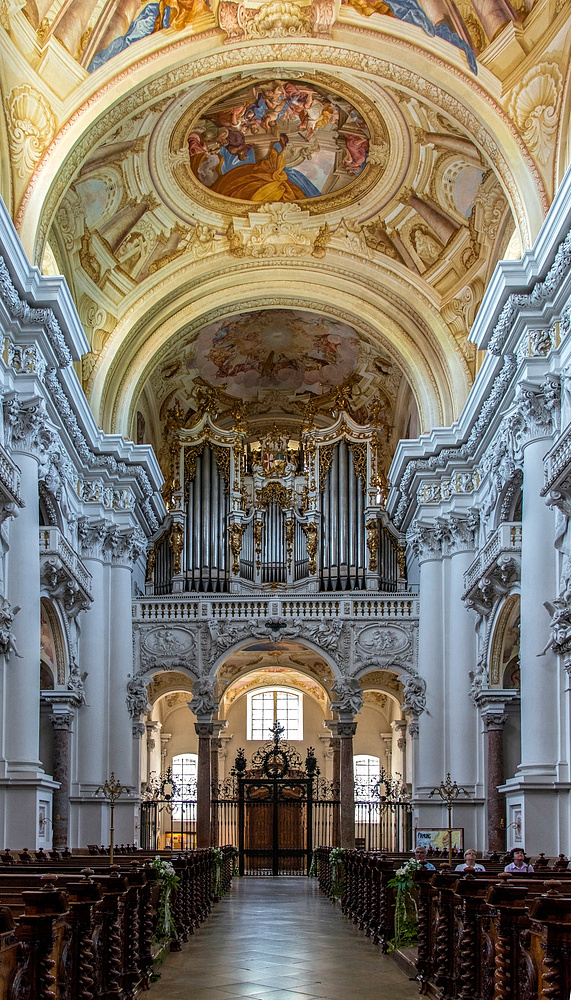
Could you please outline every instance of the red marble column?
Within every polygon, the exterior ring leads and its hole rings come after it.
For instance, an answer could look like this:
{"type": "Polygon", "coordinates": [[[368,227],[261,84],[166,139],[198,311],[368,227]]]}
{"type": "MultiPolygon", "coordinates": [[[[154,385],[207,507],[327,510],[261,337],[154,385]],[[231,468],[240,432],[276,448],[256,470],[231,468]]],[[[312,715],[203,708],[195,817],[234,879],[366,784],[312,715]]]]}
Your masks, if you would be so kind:
{"type": "Polygon", "coordinates": [[[213,723],[195,723],[195,730],[198,736],[197,800],[197,848],[211,847],[211,741],[214,730],[213,723]]]}
{"type": "Polygon", "coordinates": [[[214,736],[210,740],[211,750],[211,778],[212,800],[211,823],[211,846],[218,847],[219,843],[218,806],[217,804],[218,794],[219,770],[219,751],[222,745],[222,741],[214,736]]]}
{"type": "MultiPolygon", "coordinates": [[[[334,790],[333,795],[340,796],[340,739],[336,736],[331,737],[332,761],[332,782],[334,790]]],[[[341,842],[340,825],[340,807],[336,805],[334,808],[332,820],[332,846],[340,846],[341,842]]]]}
{"type": "Polygon", "coordinates": [[[354,786],[353,739],[356,731],[357,723],[346,721],[332,721],[326,723],[338,739],[340,749],[339,754],[340,762],[339,766],[340,806],[340,846],[344,849],[355,849],[355,809],[354,786]]]}
{"type": "Polygon", "coordinates": [[[53,777],[60,785],[59,789],[53,791],[53,848],[59,850],[64,848],[68,845],[69,823],[70,757],[70,746],[71,726],[75,715],[67,708],[58,710],[54,705],[52,709],[51,721],[54,728],[53,761],[53,777]]]}
{"type": "Polygon", "coordinates": [[[487,737],[487,805],[488,827],[488,850],[501,852],[505,850],[505,806],[504,795],[497,790],[504,782],[503,739],[503,730],[508,716],[494,711],[484,712],[482,716],[487,737]]]}

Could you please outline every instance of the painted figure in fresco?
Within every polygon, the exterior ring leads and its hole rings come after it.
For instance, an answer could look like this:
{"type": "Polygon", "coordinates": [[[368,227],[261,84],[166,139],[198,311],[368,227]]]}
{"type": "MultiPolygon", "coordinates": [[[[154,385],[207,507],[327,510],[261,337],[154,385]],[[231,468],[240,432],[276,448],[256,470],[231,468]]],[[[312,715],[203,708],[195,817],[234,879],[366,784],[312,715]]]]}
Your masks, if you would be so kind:
{"type": "Polygon", "coordinates": [[[273,80],[261,83],[238,93],[234,98],[209,108],[194,126],[187,139],[191,170],[201,183],[222,196],[256,202],[293,202],[318,196],[344,186],[352,178],[359,175],[366,165],[370,140],[367,125],[357,111],[345,100],[330,94],[321,88],[298,81],[273,80]]]}
{"type": "Polygon", "coordinates": [[[417,26],[430,36],[439,37],[461,49],[465,54],[470,69],[477,74],[477,63],[472,41],[460,13],[453,0],[387,0],[383,4],[376,0],[343,0],[361,12],[367,14],[379,13],[384,14],[389,13],[398,19],[417,26]],[[380,8],[387,6],[389,11],[380,8]]]}
{"type": "Polygon", "coordinates": [[[210,11],[208,0],[157,0],[144,5],[142,11],[140,0],[127,0],[119,4],[106,32],[103,36],[98,50],[88,66],[88,72],[93,72],[114,56],[125,50],[131,44],[156,32],[170,27],[181,30],[191,25],[201,15],[210,11]]]}
{"type": "Polygon", "coordinates": [[[220,320],[202,330],[193,347],[192,356],[185,362],[189,369],[197,369],[202,377],[212,385],[224,385],[231,394],[249,398],[260,390],[279,388],[289,392],[310,391],[315,392],[317,387],[343,382],[353,372],[359,356],[358,341],[350,328],[333,320],[322,321],[320,317],[298,313],[293,310],[266,310],[263,319],[256,313],[240,314],[230,320],[220,320]]]}

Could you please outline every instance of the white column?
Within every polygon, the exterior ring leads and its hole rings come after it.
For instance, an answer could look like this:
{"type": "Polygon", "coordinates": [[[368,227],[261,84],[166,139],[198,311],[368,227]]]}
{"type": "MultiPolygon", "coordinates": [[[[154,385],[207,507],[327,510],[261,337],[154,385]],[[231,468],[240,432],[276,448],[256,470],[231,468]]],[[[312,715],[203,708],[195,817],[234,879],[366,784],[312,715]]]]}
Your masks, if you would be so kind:
{"type": "Polygon", "coordinates": [[[553,599],[557,592],[556,553],[552,543],[555,536],[554,514],[541,495],[544,479],[543,459],[552,441],[554,413],[550,405],[550,395],[543,391],[522,387],[518,393],[512,419],[516,439],[523,454],[523,494],[521,580],[521,707],[522,759],[514,777],[509,779],[501,789],[505,794],[508,832],[521,822],[523,844],[528,852],[555,855],[567,846],[560,811],[568,794],[566,782],[562,784],[562,796],[553,793],[558,781],[559,745],[559,721],[554,707],[558,705],[561,679],[557,657],[551,645],[550,621],[543,604],[553,599]]]}
{"type": "MultiPolygon", "coordinates": [[[[446,625],[444,612],[442,548],[440,535],[434,527],[416,524],[411,540],[418,556],[420,564],[420,604],[419,627],[418,672],[426,683],[426,710],[418,717],[418,729],[414,723],[411,727],[413,737],[418,733],[418,739],[413,738],[413,798],[424,798],[444,777],[445,760],[443,735],[445,730],[444,702],[445,696],[444,668],[446,625]]],[[[434,825],[440,825],[435,815],[434,825]]]]}
{"type": "Polygon", "coordinates": [[[1,831],[4,843],[33,848],[51,847],[52,796],[57,784],[44,773],[39,757],[40,689],[39,664],[40,640],[40,570],[39,547],[38,480],[39,460],[48,458],[50,448],[57,439],[50,427],[43,401],[39,398],[27,402],[15,397],[4,402],[4,422],[6,442],[21,472],[20,491],[25,504],[10,526],[9,546],[6,570],[7,611],[15,616],[9,627],[13,639],[12,650],[6,653],[3,720],[5,761],[3,789],[0,798],[3,821],[1,831]]]}
{"type": "Polygon", "coordinates": [[[540,494],[544,481],[543,458],[550,444],[545,438],[531,440],[524,449],[524,494],[522,524],[521,589],[521,706],[522,760],[517,775],[555,776],[555,766],[558,759],[558,729],[553,713],[559,697],[559,668],[556,656],[550,647],[543,657],[539,655],[550,639],[549,617],[543,605],[543,601],[552,601],[556,591],[556,557],[551,541],[554,537],[554,515],[540,494]]]}
{"type": "Polygon", "coordinates": [[[464,589],[464,574],[474,558],[473,533],[464,521],[451,520],[448,613],[449,628],[446,679],[446,711],[448,723],[447,746],[445,769],[458,784],[466,789],[468,795],[460,795],[453,807],[453,826],[464,828],[466,845],[481,843],[484,829],[484,807],[481,777],[478,773],[478,712],[470,696],[470,671],[476,670],[477,650],[474,612],[467,610],[461,600],[464,589]]]}
{"type": "Polygon", "coordinates": [[[133,676],[132,613],[132,567],[139,555],[145,550],[146,540],[138,528],[119,529],[115,528],[108,536],[105,543],[111,559],[110,578],[109,657],[109,678],[107,710],[109,723],[109,746],[108,769],[122,785],[131,789],[134,798],[130,801],[124,796],[115,803],[116,843],[132,843],[137,835],[136,822],[138,811],[133,800],[139,797],[139,756],[142,736],[147,732],[139,714],[146,706],[146,695],[141,703],[132,697],[128,700],[128,685],[133,676]]]}
{"type": "Polygon", "coordinates": [[[82,617],[78,651],[80,671],[87,674],[85,681],[85,704],[78,710],[77,731],[78,784],[77,793],[81,806],[78,812],[77,840],[80,848],[92,843],[108,843],[108,820],[105,807],[101,800],[94,797],[95,790],[104,783],[107,776],[108,719],[106,710],[107,698],[108,629],[109,607],[108,583],[109,569],[104,566],[103,543],[108,524],[102,520],[90,522],[85,519],[79,524],[79,534],[82,547],[82,558],[92,577],[93,604],[82,617]]]}
{"type": "Polygon", "coordinates": [[[12,654],[6,674],[6,688],[7,710],[5,748],[9,771],[36,774],[42,770],[39,758],[39,718],[40,696],[39,661],[40,639],[40,577],[38,491],[38,459],[30,453],[14,452],[14,458],[21,471],[21,496],[26,504],[10,527],[10,545],[8,557],[8,598],[12,607],[20,607],[13,624],[17,654],[12,654]]]}

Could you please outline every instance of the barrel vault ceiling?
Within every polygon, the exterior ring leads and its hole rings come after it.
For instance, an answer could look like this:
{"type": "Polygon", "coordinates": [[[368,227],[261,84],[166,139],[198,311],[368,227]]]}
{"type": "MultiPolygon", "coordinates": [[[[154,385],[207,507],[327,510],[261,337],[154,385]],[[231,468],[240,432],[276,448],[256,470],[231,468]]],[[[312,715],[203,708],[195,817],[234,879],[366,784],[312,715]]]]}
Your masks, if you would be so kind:
{"type": "Polygon", "coordinates": [[[2,119],[0,127],[1,189],[30,258],[46,273],[65,275],[90,344],[78,372],[96,418],[105,430],[152,443],[158,452],[173,406],[190,423],[214,393],[219,419],[229,421],[237,398],[250,418],[301,426],[308,403],[322,395],[322,420],[344,400],[355,419],[365,422],[382,408],[392,443],[457,418],[480,362],[468,336],[497,260],[518,257],[534,240],[570,157],[564,125],[569,118],[570,6],[561,0],[176,0],[171,3],[129,0],[4,0],[0,4],[2,119]]]}

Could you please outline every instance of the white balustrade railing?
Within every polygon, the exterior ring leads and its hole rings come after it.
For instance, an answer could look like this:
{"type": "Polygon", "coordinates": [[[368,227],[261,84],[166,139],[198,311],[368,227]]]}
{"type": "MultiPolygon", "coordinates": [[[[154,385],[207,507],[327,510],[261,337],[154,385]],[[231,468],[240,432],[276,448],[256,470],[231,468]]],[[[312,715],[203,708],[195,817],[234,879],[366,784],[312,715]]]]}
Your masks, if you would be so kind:
{"type": "Polygon", "coordinates": [[[415,620],[419,614],[419,596],[405,593],[397,595],[366,592],[353,594],[334,595],[326,594],[302,598],[299,594],[279,596],[263,594],[247,596],[194,594],[136,598],[133,603],[133,619],[138,622],[155,621],[180,621],[217,619],[286,618],[321,619],[326,618],[358,618],[415,620]]]}

